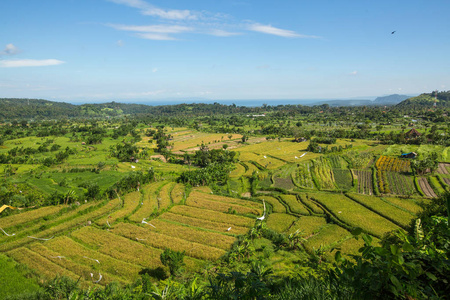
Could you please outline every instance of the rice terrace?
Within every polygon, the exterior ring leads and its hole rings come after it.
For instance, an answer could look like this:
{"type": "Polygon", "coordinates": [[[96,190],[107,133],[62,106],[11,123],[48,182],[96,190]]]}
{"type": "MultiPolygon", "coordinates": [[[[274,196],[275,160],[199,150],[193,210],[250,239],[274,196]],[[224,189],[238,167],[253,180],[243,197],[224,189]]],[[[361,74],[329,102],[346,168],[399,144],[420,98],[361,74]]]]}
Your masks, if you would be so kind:
{"type": "MultiPolygon", "coordinates": [[[[435,249],[440,256],[430,256],[429,260],[442,261],[447,254],[442,241],[427,245],[430,231],[429,218],[446,223],[446,205],[450,182],[450,141],[445,107],[430,113],[425,105],[422,111],[415,106],[366,107],[285,106],[241,107],[212,104],[186,104],[175,106],[151,106],[115,103],[76,106],[41,100],[27,100],[38,112],[53,107],[48,116],[17,115],[20,110],[10,102],[25,99],[0,99],[0,164],[1,187],[0,192],[0,260],[2,264],[0,279],[5,283],[11,275],[10,288],[0,290],[0,298],[40,294],[49,283],[58,284],[65,280],[76,284],[79,296],[87,290],[99,292],[115,286],[137,299],[228,299],[233,295],[254,295],[247,299],[280,298],[286,291],[280,288],[287,282],[303,284],[314,282],[324,290],[329,278],[338,278],[337,285],[329,289],[345,286],[345,293],[339,297],[363,297],[364,292],[352,285],[352,274],[364,263],[370,262],[381,272],[362,275],[378,279],[380,287],[371,287],[375,296],[428,295],[427,284],[431,284],[444,296],[447,267],[434,268],[429,265],[402,264],[410,258],[419,259],[423,249],[435,249]],[[375,263],[390,264],[391,278],[378,278],[386,270],[375,263]],[[404,116],[417,120],[406,129],[404,116]],[[410,136],[412,126],[421,136],[410,136]],[[420,242],[407,236],[422,236],[420,242]],[[257,282],[259,287],[253,292],[250,287],[257,282]],[[67,116],[69,110],[75,111],[76,116],[67,116]]],[[[444,226],[432,232],[447,233],[444,226]]]]}

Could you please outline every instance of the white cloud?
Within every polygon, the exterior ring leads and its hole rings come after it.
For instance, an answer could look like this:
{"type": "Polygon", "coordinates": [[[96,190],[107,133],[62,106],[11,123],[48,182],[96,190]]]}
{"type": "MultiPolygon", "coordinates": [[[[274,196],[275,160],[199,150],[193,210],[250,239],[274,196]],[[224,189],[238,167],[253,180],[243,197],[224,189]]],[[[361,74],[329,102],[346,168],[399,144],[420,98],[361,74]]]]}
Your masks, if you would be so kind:
{"type": "Polygon", "coordinates": [[[154,73],[156,73],[158,70],[158,68],[153,68],[152,71],[154,73]]]}
{"type": "Polygon", "coordinates": [[[20,60],[0,60],[0,67],[4,68],[21,67],[31,67],[48,66],[59,65],[64,63],[66,62],[54,59],[35,60],[33,59],[22,59],[20,60]]]}
{"type": "Polygon", "coordinates": [[[136,36],[143,39],[155,40],[166,41],[173,40],[177,40],[177,39],[167,34],[149,33],[138,33],[134,35],[136,36]]]}
{"type": "Polygon", "coordinates": [[[119,40],[116,42],[117,46],[122,47],[124,46],[124,42],[121,40],[119,40]]]}
{"type": "Polygon", "coordinates": [[[349,75],[353,75],[354,76],[358,74],[358,71],[355,70],[355,71],[350,72],[349,75]]]}
{"type": "Polygon", "coordinates": [[[274,35],[289,38],[319,38],[316,36],[299,34],[294,31],[277,28],[270,25],[264,25],[256,23],[255,24],[251,24],[248,26],[248,30],[262,33],[274,35]]]}
{"type": "Polygon", "coordinates": [[[17,47],[10,43],[6,45],[4,50],[1,53],[0,51],[0,55],[14,55],[20,52],[20,51],[17,47]]]}
{"type": "Polygon", "coordinates": [[[224,30],[218,29],[214,29],[207,32],[207,33],[214,36],[223,37],[227,37],[232,36],[241,35],[241,33],[233,32],[229,32],[224,30]]]}
{"type": "Polygon", "coordinates": [[[156,16],[164,19],[177,20],[196,20],[198,19],[200,14],[198,13],[194,13],[189,10],[166,10],[158,8],[151,8],[143,11],[141,12],[145,15],[156,16]]]}
{"type": "Polygon", "coordinates": [[[288,38],[320,38],[317,36],[300,34],[294,31],[274,27],[271,25],[265,25],[257,23],[253,21],[237,21],[227,14],[219,13],[213,13],[206,11],[197,11],[185,9],[169,9],[157,7],[143,0],[105,0],[118,4],[138,9],[141,14],[167,20],[177,25],[155,25],[145,26],[107,25],[116,29],[151,34],[143,34],[135,35],[141,38],[156,40],[176,40],[176,38],[168,34],[191,32],[221,37],[228,37],[242,34],[242,33],[223,30],[226,28],[245,28],[246,30],[288,38]]]}
{"type": "Polygon", "coordinates": [[[180,33],[184,32],[193,31],[193,28],[185,26],[173,25],[151,25],[145,26],[125,25],[112,24],[108,25],[116,29],[126,31],[142,32],[151,33],[162,33],[166,34],[171,33],[180,33]]]}
{"type": "Polygon", "coordinates": [[[135,32],[135,36],[143,39],[158,40],[176,40],[176,38],[168,34],[177,34],[191,31],[195,30],[193,28],[185,26],[173,25],[152,25],[144,26],[126,25],[111,24],[108,25],[118,30],[128,31],[135,32]]]}
{"type": "Polygon", "coordinates": [[[140,0],[107,0],[119,4],[127,5],[127,6],[139,9],[143,15],[156,16],[164,19],[177,20],[196,20],[202,15],[198,12],[193,12],[189,10],[164,9],[159,8],[152,5],[144,1],[140,0]]]}

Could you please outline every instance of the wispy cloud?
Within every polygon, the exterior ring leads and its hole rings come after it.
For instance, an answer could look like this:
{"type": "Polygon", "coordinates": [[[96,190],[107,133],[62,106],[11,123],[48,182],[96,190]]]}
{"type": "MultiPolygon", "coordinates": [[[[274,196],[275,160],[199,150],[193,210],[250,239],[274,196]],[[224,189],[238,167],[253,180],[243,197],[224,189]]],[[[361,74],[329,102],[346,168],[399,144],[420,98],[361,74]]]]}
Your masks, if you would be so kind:
{"type": "Polygon", "coordinates": [[[134,35],[142,39],[154,40],[167,41],[177,40],[177,39],[167,34],[149,33],[138,33],[134,35]]]}
{"type": "Polygon", "coordinates": [[[116,29],[126,31],[140,32],[151,33],[166,33],[164,34],[173,33],[179,33],[191,31],[193,30],[193,28],[185,26],[173,25],[153,25],[143,26],[127,25],[112,24],[108,25],[116,29]]]}
{"type": "Polygon", "coordinates": [[[220,37],[228,37],[233,36],[240,35],[243,33],[235,32],[231,32],[219,29],[214,29],[206,32],[207,34],[220,37]]]}
{"type": "Polygon", "coordinates": [[[259,32],[261,33],[274,35],[289,38],[318,38],[318,36],[299,34],[294,31],[277,28],[270,25],[264,25],[256,23],[252,24],[250,24],[247,29],[251,31],[259,32]]]}
{"type": "Polygon", "coordinates": [[[155,16],[165,19],[176,20],[195,20],[199,19],[201,14],[197,12],[192,12],[189,10],[166,10],[158,8],[152,8],[145,10],[142,12],[144,15],[155,16]]]}
{"type": "Polygon", "coordinates": [[[356,76],[358,73],[359,72],[355,70],[355,71],[350,72],[349,75],[356,76]]]}
{"type": "Polygon", "coordinates": [[[120,4],[139,9],[143,15],[156,16],[164,19],[175,20],[195,20],[200,19],[201,13],[188,10],[166,9],[159,8],[141,0],[108,0],[108,1],[120,4]]]}
{"type": "Polygon", "coordinates": [[[11,43],[6,45],[4,50],[1,53],[0,51],[0,55],[14,55],[20,53],[20,49],[15,46],[11,43]]]}
{"type": "Polygon", "coordinates": [[[143,39],[160,40],[175,40],[177,39],[169,34],[177,34],[191,31],[195,30],[193,28],[185,26],[173,25],[155,25],[141,26],[129,25],[109,24],[109,26],[119,30],[125,31],[134,32],[136,36],[143,39]]]}
{"type": "Polygon", "coordinates": [[[240,21],[234,20],[230,15],[219,13],[213,13],[206,11],[199,11],[184,9],[169,9],[157,7],[143,0],[105,0],[118,4],[138,9],[141,14],[162,19],[161,21],[170,23],[173,25],[154,25],[144,26],[122,25],[107,25],[118,30],[122,30],[135,32],[137,37],[146,39],[159,40],[177,40],[172,34],[178,34],[190,32],[221,37],[229,37],[243,34],[243,30],[256,32],[288,38],[319,38],[318,36],[301,34],[296,31],[278,28],[271,25],[265,25],[252,21],[240,21]]]}
{"type": "Polygon", "coordinates": [[[4,68],[25,67],[33,67],[48,66],[59,65],[64,63],[66,62],[54,59],[35,60],[33,59],[21,59],[19,60],[0,60],[0,67],[4,68]]]}

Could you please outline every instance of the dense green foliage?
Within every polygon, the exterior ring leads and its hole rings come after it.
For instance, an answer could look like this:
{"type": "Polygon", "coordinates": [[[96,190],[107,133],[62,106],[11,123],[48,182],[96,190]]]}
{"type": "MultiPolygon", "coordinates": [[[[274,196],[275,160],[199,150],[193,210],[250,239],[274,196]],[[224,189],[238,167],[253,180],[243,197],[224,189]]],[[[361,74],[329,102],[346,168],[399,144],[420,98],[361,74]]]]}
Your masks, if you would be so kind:
{"type": "MultiPolygon", "coordinates": [[[[0,100],[0,108],[5,107],[0,128],[0,204],[28,208],[21,211],[6,209],[1,215],[0,250],[15,260],[45,273],[48,266],[55,268],[41,277],[41,288],[34,287],[21,295],[7,294],[18,299],[309,299],[444,299],[450,292],[448,287],[449,267],[448,186],[450,182],[449,150],[450,140],[447,111],[448,91],[436,94],[425,94],[397,106],[385,107],[345,107],[288,105],[253,107],[213,104],[187,104],[155,107],[114,103],[75,106],[41,100],[0,100]],[[400,159],[399,154],[417,151],[417,159],[400,159]],[[58,277],[43,283],[58,270],[72,278],[58,277]],[[409,136],[407,127],[415,127],[421,135],[409,136]],[[95,286],[100,271],[105,272],[101,286],[95,286]],[[58,257],[67,254],[67,260],[58,257]]],[[[26,282],[22,277],[31,275],[0,256],[12,276],[26,282]]]]}

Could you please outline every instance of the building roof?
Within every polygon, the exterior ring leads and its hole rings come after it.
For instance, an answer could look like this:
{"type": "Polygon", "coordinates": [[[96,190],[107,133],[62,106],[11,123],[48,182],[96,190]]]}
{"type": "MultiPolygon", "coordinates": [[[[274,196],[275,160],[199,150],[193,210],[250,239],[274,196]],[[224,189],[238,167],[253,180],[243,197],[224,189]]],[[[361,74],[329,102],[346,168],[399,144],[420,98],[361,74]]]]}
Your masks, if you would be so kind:
{"type": "Polygon", "coordinates": [[[421,136],[421,133],[419,132],[414,128],[413,128],[404,134],[407,136],[421,136]]]}

